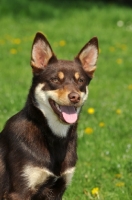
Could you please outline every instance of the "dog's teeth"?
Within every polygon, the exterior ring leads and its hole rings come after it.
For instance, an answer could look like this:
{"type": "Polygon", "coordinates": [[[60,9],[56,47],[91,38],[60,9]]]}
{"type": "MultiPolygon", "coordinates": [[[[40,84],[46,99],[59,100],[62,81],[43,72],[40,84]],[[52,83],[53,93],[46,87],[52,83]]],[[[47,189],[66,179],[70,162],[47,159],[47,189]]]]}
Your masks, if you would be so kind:
{"type": "Polygon", "coordinates": [[[61,112],[60,108],[58,104],[56,104],[57,109],[61,112]]]}

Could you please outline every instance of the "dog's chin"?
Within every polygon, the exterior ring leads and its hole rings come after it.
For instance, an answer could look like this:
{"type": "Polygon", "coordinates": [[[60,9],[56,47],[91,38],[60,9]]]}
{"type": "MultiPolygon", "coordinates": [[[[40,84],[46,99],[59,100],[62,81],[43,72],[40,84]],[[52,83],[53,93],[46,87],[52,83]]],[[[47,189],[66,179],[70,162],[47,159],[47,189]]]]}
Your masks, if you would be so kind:
{"type": "Polygon", "coordinates": [[[76,123],[78,119],[78,115],[77,108],[74,106],[64,106],[63,104],[63,106],[56,103],[54,100],[50,99],[49,98],[49,102],[52,109],[62,123],[68,124],[72,124],[76,123]]]}

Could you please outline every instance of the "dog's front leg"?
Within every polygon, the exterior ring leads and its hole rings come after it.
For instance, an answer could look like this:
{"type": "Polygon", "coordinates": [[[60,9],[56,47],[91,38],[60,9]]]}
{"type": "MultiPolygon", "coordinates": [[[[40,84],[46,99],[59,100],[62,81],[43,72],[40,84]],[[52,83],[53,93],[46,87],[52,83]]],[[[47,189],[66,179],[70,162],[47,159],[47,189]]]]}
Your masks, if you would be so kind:
{"type": "Polygon", "coordinates": [[[12,193],[8,194],[8,196],[3,200],[30,200],[30,199],[29,195],[21,196],[17,193],[12,193]]]}
{"type": "Polygon", "coordinates": [[[64,180],[61,176],[61,178],[59,178],[54,182],[53,183],[51,178],[50,182],[51,181],[49,185],[49,182],[45,185],[40,188],[36,195],[35,195],[30,199],[35,200],[62,200],[62,197],[64,192],[66,188],[66,185],[64,180]]]}
{"type": "Polygon", "coordinates": [[[48,189],[47,190],[43,196],[42,198],[33,198],[33,200],[36,200],[38,199],[41,200],[39,199],[44,200],[62,200],[62,198],[64,191],[62,192],[63,191],[59,192],[54,190],[48,189]]]}
{"type": "MultiPolygon", "coordinates": [[[[51,200],[62,200],[62,197],[66,188],[66,183],[63,177],[59,178],[51,188],[52,194],[51,200]]],[[[50,200],[48,198],[45,200],[50,200]]]]}

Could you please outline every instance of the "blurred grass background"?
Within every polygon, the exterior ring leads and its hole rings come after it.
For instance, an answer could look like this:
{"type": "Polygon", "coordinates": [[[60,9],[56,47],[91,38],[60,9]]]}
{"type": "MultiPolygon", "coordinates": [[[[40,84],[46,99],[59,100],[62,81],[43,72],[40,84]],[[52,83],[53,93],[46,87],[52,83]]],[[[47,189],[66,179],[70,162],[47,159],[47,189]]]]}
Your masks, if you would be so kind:
{"type": "Polygon", "coordinates": [[[40,1],[32,0],[13,0],[10,2],[7,0],[0,0],[0,131],[6,120],[21,109],[25,102],[31,82],[30,53],[33,39],[37,31],[43,32],[47,37],[52,47],[58,58],[69,59],[73,59],[84,45],[92,36],[97,36],[99,40],[100,52],[98,63],[98,67],[94,78],[89,87],[89,98],[82,111],[79,123],[78,132],[78,156],[79,158],[76,171],[71,185],[64,195],[64,200],[88,200],[92,199],[111,200],[132,200],[132,194],[132,111],[132,55],[132,2],[120,0],[116,1],[90,1],[82,0],[70,1],[48,0],[50,1],[38,0],[40,1]]]}

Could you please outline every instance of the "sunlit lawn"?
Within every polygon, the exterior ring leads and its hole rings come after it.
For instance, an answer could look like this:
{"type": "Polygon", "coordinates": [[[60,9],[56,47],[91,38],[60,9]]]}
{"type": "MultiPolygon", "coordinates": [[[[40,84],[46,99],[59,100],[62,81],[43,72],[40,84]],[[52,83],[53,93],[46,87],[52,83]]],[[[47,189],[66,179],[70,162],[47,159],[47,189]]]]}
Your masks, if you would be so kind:
{"type": "Polygon", "coordinates": [[[59,7],[51,4],[33,1],[31,13],[26,15],[22,10],[13,15],[11,12],[1,11],[0,28],[1,26],[0,37],[0,130],[1,130],[6,120],[22,108],[25,102],[31,82],[30,54],[33,37],[37,31],[41,31],[46,34],[55,52],[59,58],[69,59],[73,59],[79,51],[89,39],[96,35],[99,39],[100,53],[98,63],[98,68],[94,78],[89,87],[89,98],[87,102],[84,106],[82,112],[79,122],[78,133],[78,162],[75,174],[71,185],[64,196],[64,200],[89,200],[93,199],[110,200],[132,200],[132,111],[132,39],[132,11],[129,7],[117,6],[113,4],[106,5],[100,4],[92,4],[82,3],[78,6],[70,3],[59,7]],[[42,5],[45,13],[47,8],[47,15],[39,16],[39,12],[42,11],[42,5]]]}

